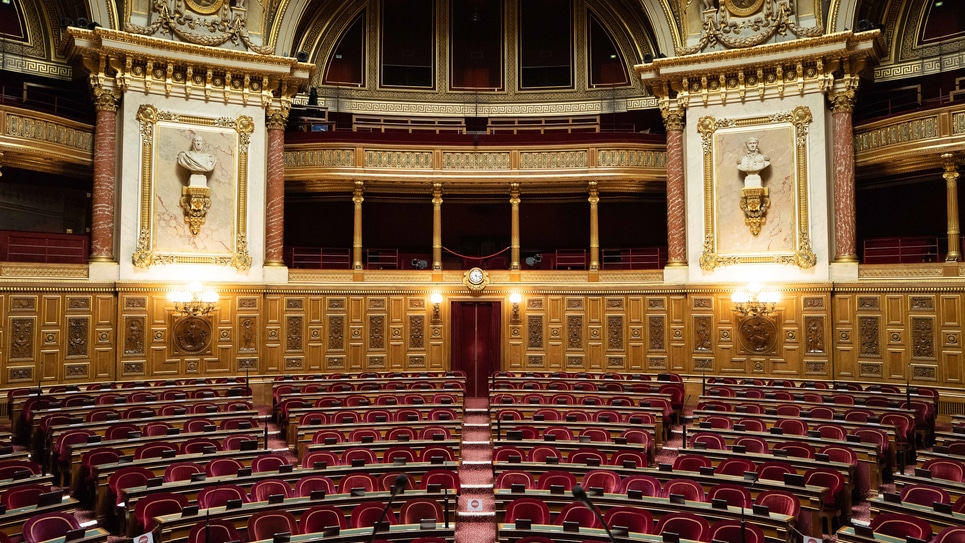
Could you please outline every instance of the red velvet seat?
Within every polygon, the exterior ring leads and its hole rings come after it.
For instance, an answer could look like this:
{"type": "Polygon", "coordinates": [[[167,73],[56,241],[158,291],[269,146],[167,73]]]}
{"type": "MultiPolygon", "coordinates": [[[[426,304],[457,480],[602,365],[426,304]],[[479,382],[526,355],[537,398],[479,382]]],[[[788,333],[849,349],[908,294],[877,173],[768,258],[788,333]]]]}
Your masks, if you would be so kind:
{"type": "Polygon", "coordinates": [[[797,473],[797,470],[790,463],[782,461],[768,461],[761,464],[757,467],[758,478],[763,479],[783,482],[785,473],[797,473]]]}
{"type": "MultiPolygon", "coordinates": [[[[354,507],[350,516],[350,526],[353,528],[371,528],[378,522],[384,508],[383,504],[376,502],[362,503],[354,507]]],[[[398,524],[398,520],[393,510],[389,509],[386,513],[384,522],[386,522],[390,525],[398,524]]]]}
{"type": "Polygon", "coordinates": [[[607,463],[607,455],[597,449],[583,447],[585,448],[579,448],[568,453],[567,460],[568,463],[579,464],[584,464],[588,465],[592,462],[597,462],[597,465],[603,465],[607,463]]]}
{"type": "Polygon", "coordinates": [[[406,473],[395,471],[397,472],[387,472],[380,475],[376,476],[376,489],[384,491],[391,491],[402,475],[405,479],[405,485],[402,489],[415,489],[417,486],[412,476],[406,473]]]}
{"type": "Polygon", "coordinates": [[[775,427],[781,428],[783,434],[790,435],[806,436],[808,431],[808,425],[804,420],[793,418],[791,419],[782,419],[776,422],[775,427]]]}
{"type": "Polygon", "coordinates": [[[557,441],[573,441],[575,437],[573,433],[569,428],[563,427],[554,427],[552,428],[547,428],[543,433],[544,438],[551,436],[557,441]]]}
{"type": "Polygon", "coordinates": [[[526,451],[522,450],[521,448],[509,446],[500,446],[494,451],[493,462],[509,462],[511,456],[518,456],[521,461],[525,461],[527,457],[526,451]]]}
{"type": "Polygon", "coordinates": [[[662,487],[662,496],[668,498],[672,495],[682,495],[686,501],[693,501],[702,502],[706,501],[706,495],[702,485],[698,482],[690,479],[682,478],[667,480],[662,487]]]}
{"type": "Polygon", "coordinates": [[[344,494],[350,493],[353,488],[361,488],[370,493],[378,488],[377,482],[372,475],[364,473],[350,473],[342,478],[339,483],[339,488],[338,492],[344,494]]]}
{"type": "Polygon", "coordinates": [[[931,477],[935,479],[942,479],[957,482],[961,482],[965,481],[965,463],[950,459],[936,458],[924,462],[921,467],[931,472],[931,477]]]}
{"type": "Polygon", "coordinates": [[[610,470],[601,469],[597,470],[592,470],[584,474],[581,484],[587,490],[594,488],[601,488],[604,493],[614,493],[619,489],[621,482],[621,478],[619,474],[610,470]]]}
{"type": "Polygon", "coordinates": [[[568,504],[561,509],[553,523],[557,525],[562,525],[566,522],[576,522],[582,528],[601,528],[599,521],[593,511],[589,510],[582,502],[574,502],[568,504]]]}
{"type": "Polygon", "coordinates": [[[344,514],[341,509],[333,505],[318,505],[303,512],[299,520],[300,529],[303,534],[322,532],[325,528],[337,526],[341,529],[348,528],[348,523],[344,514]]]}
{"type": "Polygon", "coordinates": [[[562,454],[555,446],[547,445],[538,445],[531,449],[528,455],[528,460],[531,462],[541,463],[545,462],[548,457],[554,457],[558,459],[562,459],[562,454]]]}
{"type": "Polygon", "coordinates": [[[261,502],[268,501],[271,496],[278,495],[288,498],[293,496],[293,490],[291,486],[287,481],[279,479],[263,479],[255,482],[252,486],[249,494],[252,501],[261,502]]]}
{"type": "Polygon", "coordinates": [[[205,467],[205,471],[208,477],[218,477],[228,475],[235,475],[238,471],[244,467],[239,461],[231,458],[215,458],[208,462],[205,467]]]}
{"type": "Polygon", "coordinates": [[[965,526],[954,526],[950,527],[947,527],[943,529],[936,535],[932,541],[932,543],[965,543],[965,526]]]}
{"type": "Polygon", "coordinates": [[[134,514],[137,524],[135,533],[139,534],[153,530],[156,525],[155,517],[164,515],[180,513],[184,506],[188,505],[188,499],[185,495],[169,492],[159,492],[144,496],[136,502],[134,514]]]}
{"type": "Polygon", "coordinates": [[[707,494],[707,501],[711,502],[715,499],[723,499],[731,506],[737,507],[750,508],[752,504],[752,498],[750,492],[747,487],[736,484],[721,483],[711,487],[707,494]]]}
{"type": "Polygon", "coordinates": [[[435,458],[440,457],[445,461],[455,461],[455,455],[449,446],[439,445],[431,445],[423,448],[420,453],[420,461],[425,462],[432,462],[435,458]]]}
{"type": "Polygon", "coordinates": [[[434,469],[428,471],[422,476],[420,485],[423,490],[427,489],[430,484],[438,484],[443,489],[448,489],[450,493],[454,493],[458,494],[460,491],[460,484],[458,475],[455,471],[447,469],[434,469]]]}
{"type": "Polygon", "coordinates": [[[346,449],[342,454],[341,461],[343,465],[350,466],[357,460],[361,461],[366,465],[378,463],[378,459],[373,451],[366,448],[356,447],[354,448],[346,449]]]}
{"type": "Polygon", "coordinates": [[[229,500],[241,500],[242,503],[248,503],[250,500],[247,492],[240,486],[233,484],[223,484],[215,486],[207,486],[200,489],[197,495],[197,501],[200,508],[204,509],[225,506],[229,500]]]}
{"type": "Polygon", "coordinates": [[[266,453],[253,458],[251,466],[254,473],[272,472],[278,471],[281,466],[290,464],[288,458],[278,453],[266,453]]]}
{"type": "Polygon", "coordinates": [[[247,522],[247,536],[250,541],[264,540],[273,538],[275,534],[287,533],[293,535],[300,534],[297,518],[288,511],[276,509],[276,510],[254,512],[247,522]]]}
{"type": "Polygon", "coordinates": [[[302,477],[297,481],[293,490],[293,495],[301,497],[309,497],[313,491],[322,490],[327,494],[334,494],[337,488],[331,478],[321,475],[311,475],[302,477]]]}
{"type": "Polygon", "coordinates": [[[404,501],[400,508],[399,515],[401,524],[418,524],[425,519],[433,519],[438,523],[444,522],[444,514],[442,505],[437,500],[428,498],[415,498],[404,501]]]}
{"type": "Polygon", "coordinates": [[[691,436],[691,447],[694,448],[704,447],[705,449],[718,450],[727,450],[726,440],[720,435],[709,432],[697,432],[691,436]]]}
{"type": "Polygon", "coordinates": [[[189,481],[194,473],[204,473],[205,471],[203,466],[195,462],[178,462],[170,465],[165,468],[164,474],[163,478],[164,482],[183,481],[189,481]]]}
{"type": "Polygon", "coordinates": [[[67,533],[80,527],[79,523],[73,514],[64,512],[49,512],[31,517],[24,522],[23,527],[23,541],[26,543],[38,543],[52,539],[64,537],[67,533]]]}
{"type": "Polygon", "coordinates": [[[576,479],[574,474],[568,471],[558,470],[549,470],[540,475],[538,479],[538,488],[544,490],[550,489],[552,485],[561,485],[565,491],[570,491],[576,484],[576,479]]]}
{"type": "Polygon", "coordinates": [[[153,443],[146,443],[137,447],[134,454],[134,459],[137,460],[149,458],[160,458],[167,454],[171,453],[167,451],[172,451],[176,456],[178,449],[178,447],[172,443],[164,442],[155,442],[153,443]]]}
{"type": "Polygon", "coordinates": [[[52,485],[36,484],[24,484],[11,487],[0,495],[0,501],[8,510],[13,509],[37,505],[40,495],[52,491],[52,485]]]}
{"type": "Polygon", "coordinates": [[[791,442],[784,442],[776,444],[772,448],[773,451],[780,450],[784,451],[788,457],[811,459],[815,457],[816,451],[814,446],[808,443],[793,441],[791,442]]]}
{"type": "Polygon", "coordinates": [[[699,472],[701,467],[708,467],[712,466],[712,462],[710,458],[699,454],[682,454],[675,458],[672,466],[674,471],[678,471],[699,472]]]}
{"type": "Polygon", "coordinates": [[[241,541],[241,537],[238,531],[232,522],[219,519],[212,519],[209,521],[199,521],[191,528],[188,538],[188,543],[227,543],[235,541],[241,541]]]}
{"type": "Polygon", "coordinates": [[[649,460],[650,448],[647,447],[645,452],[637,450],[621,450],[614,453],[610,460],[610,465],[623,467],[624,463],[629,461],[635,463],[636,466],[641,468],[649,466],[649,460]]]}
{"type": "Polygon", "coordinates": [[[778,490],[768,490],[758,494],[754,503],[768,507],[769,512],[787,515],[797,518],[801,509],[799,498],[795,495],[789,492],[778,490]]]}
{"type": "Polygon", "coordinates": [[[931,525],[925,520],[921,518],[907,514],[899,513],[880,513],[871,518],[870,527],[874,532],[902,539],[902,540],[911,537],[927,541],[931,540],[932,532],[931,525]]]}
{"type": "Polygon", "coordinates": [[[745,432],[765,432],[769,430],[765,421],[759,418],[753,417],[744,417],[736,421],[735,426],[739,424],[743,426],[745,432]]]}
{"type": "Polygon", "coordinates": [[[925,484],[909,484],[902,487],[900,494],[902,502],[918,504],[930,507],[935,503],[942,503],[946,504],[951,503],[949,493],[944,489],[937,486],[925,484]]]}
{"type": "Polygon", "coordinates": [[[658,479],[650,475],[640,474],[623,477],[619,491],[621,493],[626,493],[631,490],[639,490],[645,496],[650,496],[657,497],[662,496],[662,485],[658,479]]]}
{"type": "Polygon", "coordinates": [[[822,439],[827,439],[841,441],[845,441],[847,433],[843,427],[837,424],[829,423],[815,425],[813,429],[819,432],[822,439]]]}
{"type": "Polygon", "coordinates": [[[651,513],[645,509],[627,506],[616,506],[608,509],[604,515],[604,520],[611,529],[618,526],[626,527],[629,532],[647,534],[652,533],[654,525],[651,513]]]}
{"type": "Polygon", "coordinates": [[[760,526],[751,522],[746,522],[742,524],[740,520],[727,519],[715,522],[710,528],[710,537],[711,541],[719,541],[725,543],[765,543],[765,538],[764,533],[760,526]]]}
{"type": "Polygon", "coordinates": [[[757,454],[767,454],[770,452],[767,440],[759,436],[741,436],[734,440],[733,446],[743,446],[746,453],[757,454]]]}
{"type": "Polygon", "coordinates": [[[505,489],[509,489],[514,484],[523,484],[526,489],[536,489],[536,480],[531,473],[527,471],[517,470],[505,470],[498,474],[495,480],[494,488],[505,489]]]}
{"type": "Polygon", "coordinates": [[[541,499],[524,497],[511,501],[506,507],[505,518],[505,522],[510,523],[515,523],[517,519],[526,519],[530,520],[532,524],[550,524],[550,510],[546,503],[541,499]]]}
{"type": "Polygon", "coordinates": [[[681,540],[685,539],[702,542],[706,543],[710,541],[710,526],[707,520],[700,516],[691,513],[683,512],[676,512],[662,516],[657,523],[654,533],[662,534],[666,532],[670,532],[678,534],[681,540]]]}
{"type": "MultiPolygon", "coordinates": [[[[845,479],[840,472],[827,468],[813,468],[807,470],[804,475],[804,481],[806,485],[821,486],[828,488],[821,512],[822,520],[828,520],[827,530],[836,530],[836,522],[842,523],[851,515],[848,506],[849,502],[844,495],[845,479]]],[[[824,533],[832,533],[828,531],[824,533]]]]}
{"type": "Polygon", "coordinates": [[[741,477],[745,472],[752,471],[756,471],[756,465],[752,461],[742,458],[725,458],[719,462],[715,470],[715,474],[728,475],[741,477]]]}
{"type": "Polygon", "coordinates": [[[182,443],[180,450],[182,454],[194,454],[203,453],[207,450],[212,450],[216,451],[221,450],[221,444],[216,440],[208,438],[199,437],[195,438],[192,438],[182,443]]]}

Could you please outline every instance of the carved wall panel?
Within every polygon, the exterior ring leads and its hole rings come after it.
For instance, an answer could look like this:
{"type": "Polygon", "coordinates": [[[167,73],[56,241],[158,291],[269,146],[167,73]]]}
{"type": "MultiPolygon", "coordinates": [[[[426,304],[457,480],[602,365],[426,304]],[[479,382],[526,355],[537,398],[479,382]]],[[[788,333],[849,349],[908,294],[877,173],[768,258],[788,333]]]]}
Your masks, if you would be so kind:
{"type": "Polygon", "coordinates": [[[625,349],[624,338],[624,320],[622,315],[607,315],[607,349],[611,351],[622,351],[625,349]]]}
{"type": "Polygon", "coordinates": [[[694,324],[694,335],[693,339],[695,351],[713,351],[712,338],[712,327],[713,329],[712,317],[704,315],[702,316],[696,316],[693,318],[694,324]]]}
{"type": "Polygon", "coordinates": [[[935,359],[935,342],[934,319],[929,317],[911,317],[912,339],[912,356],[915,358],[920,358],[935,359]]]}
{"type": "Polygon", "coordinates": [[[9,360],[14,361],[29,361],[34,359],[35,333],[35,318],[25,317],[27,318],[14,318],[10,319],[10,335],[9,360]]]}
{"type": "Polygon", "coordinates": [[[124,348],[124,355],[131,356],[143,355],[145,351],[144,349],[145,341],[145,321],[144,317],[126,317],[125,321],[124,348]]]}
{"type": "Polygon", "coordinates": [[[257,317],[251,316],[239,316],[238,320],[239,322],[238,326],[240,331],[238,347],[238,351],[244,353],[254,352],[258,350],[258,322],[257,317]]]}
{"type": "Polygon", "coordinates": [[[870,357],[880,357],[879,332],[879,317],[871,316],[862,316],[858,318],[859,324],[859,351],[860,355],[870,357]]]}
{"type": "MultiPolygon", "coordinates": [[[[373,315],[369,317],[369,349],[380,350],[385,349],[385,316],[381,315],[373,315]]],[[[384,304],[384,299],[379,299],[384,304]]]]}
{"type": "Polygon", "coordinates": [[[409,315],[409,348],[420,350],[425,348],[425,316],[421,315],[409,315]]]}
{"type": "MultiPolygon", "coordinates": [[[[304,318],[300,316],[287,316],[286,321],[286,351],[302,351],[304,335],[303,328],[304,318]]],[[[299,299],[298,307],[292,309],[301,309],[301,300],[299,299]]],[[[289,302],[295,301],[290,299],[289,302]]]]}
{"type": "Polygon", "coordinates": [[[329,317],[329,323],[328,328],[329,332],[328,339],[328,350],[345,350],[344,337],[344,331],[345,317],[340,315],[333,315],[329,317]]]}
{"type": "Polygon", "coordinates": [[[67,322],[68,333],[67,340],[67,358],[73,358],[88,357],[88,352],[90,329],[90,321],[88,317],[68,317],[67,322]]]}
{"type": "Polygon", "coordinates": [[[826,352],[826,346],[824,326],[824,317],[820,316],[808,316],[804,318],[805,338],[805,352],[810,354],[813,353],[822,353],[826,352]]]}
{"type": "Polygon", "coordinates": [[[567,349],[581,349],[584,347],[583,342],[583,317],[579,315],[568,315],[566,319],[567,325],[567,349]]]}
{"type": "Polygon", "coordinates": [[[528,336],[527,347],[530,349],[543,349],[544,345],[543,332],[543,317],[540,315],[529,315],[527,318],[527,330],[528,336]]]}
{"type": "Polygon", "coordinates": [[[652,315],[648,317],[648,327],[649,351],[666,351],[666,317],[658,315],[652,315]]]}

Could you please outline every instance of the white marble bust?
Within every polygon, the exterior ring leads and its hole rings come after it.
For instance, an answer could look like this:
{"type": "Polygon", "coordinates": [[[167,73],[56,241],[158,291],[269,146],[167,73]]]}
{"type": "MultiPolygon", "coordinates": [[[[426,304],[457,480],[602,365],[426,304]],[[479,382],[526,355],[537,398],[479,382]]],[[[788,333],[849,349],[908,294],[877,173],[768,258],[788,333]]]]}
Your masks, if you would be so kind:
{"type": "Polygon", "coordinates": [[[744,143],[746,152],[744,156],[738,161],[737,166],[738,170],[745,173],[744,182],[744,188],[762,188],[762,183],[760,172],[767,168],[770,164],[769,158],[759,150],[759,140],[755,137],[750,137],[744,143]]]}
{"type": "Polygon", "coordinates": [[[207,175],[211,173],[214,169],[216,164],[216,160],[213,155],[204,151],[204,139],[199,135],[195,135],[192,142],[191,150],[179,152],[177,160],[179,165],[190,172],[189,186],[196,187],[196,186],[207,187],[207,175]]]}

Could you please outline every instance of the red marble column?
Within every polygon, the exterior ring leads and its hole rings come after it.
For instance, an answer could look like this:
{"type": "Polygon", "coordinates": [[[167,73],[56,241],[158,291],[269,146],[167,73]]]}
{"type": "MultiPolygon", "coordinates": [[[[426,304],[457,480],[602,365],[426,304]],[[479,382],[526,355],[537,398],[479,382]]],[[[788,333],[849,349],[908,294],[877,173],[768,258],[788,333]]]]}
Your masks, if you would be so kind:
{"type": "Polygon", "coordinates": [[[844,263],[853,263],[858,261],[856,247],[856,229],[854,155],[852,115],[855,98],[854,91],[850,89],[831,95],[832,107],[834,207],[834,232],[835,262],[844,263]]]}
{"type": "Polygon", "coordinates": [[[265,248],[265,266],[283,266],[284,224],[284,129],[287,118],[282,112],[270,110],[267,121],[267,154],[265,248]]]}
{"type": "Polygon", "coordinates": [[[95,89],[96,119],[95,123],[94,148],[92,206],[91,247],[90,260],[104,262],[114,261],[115,198],[116,186],[116,112],[119,98],[108,90],[99,87],[95,89]]]}
{"type": "Polygon", "coordinates": [[[684,112],[679,110],[662,109],[663,118],[667,131],[666,163],[667,173],[667,215],[668,237],[668,267],[683,267],[687,265],[686,244],[686,216],[683,143],[684,112]]]}

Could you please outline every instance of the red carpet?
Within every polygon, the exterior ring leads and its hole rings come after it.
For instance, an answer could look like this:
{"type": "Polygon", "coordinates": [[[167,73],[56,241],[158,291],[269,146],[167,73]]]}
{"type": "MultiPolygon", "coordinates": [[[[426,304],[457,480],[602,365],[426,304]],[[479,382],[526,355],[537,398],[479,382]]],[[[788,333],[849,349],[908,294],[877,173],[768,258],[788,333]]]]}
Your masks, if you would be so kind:
{"type": "Polygon", "coordinates": [[[493,489],[492,460],[492,447],[488,398],[465,398],[464,426],[462,431],[461,458],[459,470],[461,493],[458,504],[455,531],[455,543],[487,543],[496,541],[495,504],[493,489]]]}

